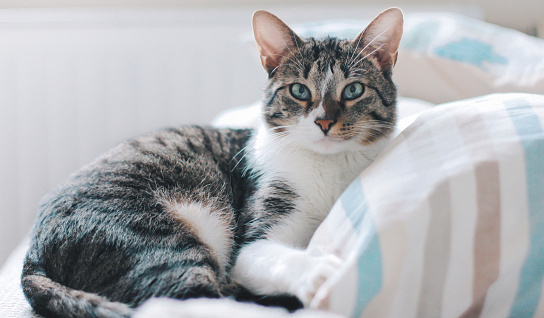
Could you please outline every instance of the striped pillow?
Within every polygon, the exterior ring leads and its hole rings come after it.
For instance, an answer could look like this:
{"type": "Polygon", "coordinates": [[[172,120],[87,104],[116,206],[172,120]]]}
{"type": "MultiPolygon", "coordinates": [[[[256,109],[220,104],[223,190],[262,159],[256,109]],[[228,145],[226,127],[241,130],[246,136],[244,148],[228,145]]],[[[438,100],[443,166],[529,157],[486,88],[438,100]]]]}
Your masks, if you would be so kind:
{"type": "Polygon", "coordinates": [[[544,317],[544,95],[504,94],[489,96],[442,105],[425,112],[396,137],[389,148],[346,190],[312,240],[310,246],[333,253],[345,260],[342,270],[326,282],[316,296],[312,306],[355,317],[447,317],[470,316],[493,317],[544,317]]]}

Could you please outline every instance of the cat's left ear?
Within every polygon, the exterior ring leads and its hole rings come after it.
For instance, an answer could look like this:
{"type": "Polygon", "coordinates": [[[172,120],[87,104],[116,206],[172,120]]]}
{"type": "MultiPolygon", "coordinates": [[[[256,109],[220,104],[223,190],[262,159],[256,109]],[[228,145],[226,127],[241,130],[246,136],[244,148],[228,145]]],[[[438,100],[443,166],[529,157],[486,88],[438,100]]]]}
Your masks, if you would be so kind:
{"type": "Polygon", "coordinates": [[[294,52],[299,44],[302,43],[302,39],[297,35],[282,21],[274,15],[266,11],[261,10],[254,13],[253,18],[253,26],[255,38],[263,66],[269,74],[279,66],[282,58],[286,53],[290,51],[294,52]]]}
{"type": "Polygon", "coordinates": [[[378,15],[352,42],[358,50],[362,50],[360,55],[365,56],[375,55],[382,70],[382,71],[392,69],[396,62],[398,53],[399,46],[403,31],[403,14],[401,10],[397,8],[389,8],[378,15]]]}

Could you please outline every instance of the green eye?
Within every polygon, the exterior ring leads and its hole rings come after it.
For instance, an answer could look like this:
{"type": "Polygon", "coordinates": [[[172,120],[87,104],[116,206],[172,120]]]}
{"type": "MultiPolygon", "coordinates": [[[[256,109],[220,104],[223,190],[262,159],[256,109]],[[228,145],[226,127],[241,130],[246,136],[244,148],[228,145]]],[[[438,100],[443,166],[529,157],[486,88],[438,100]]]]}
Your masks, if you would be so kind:
{"type": "Polygon", "coordinates": [[[356,82],[357,83],[352,83],[347,85],[344,89],[342,93],[342,98],[346,100],[353,100],[360,97],[364,92],[364,88],[363,84],[356,82]]]}
{"type": "Polygon", "coordinates": [[[292,96],[299,100],[306,101],[310,99],[310,92],[308,88],[304,85],[296,83],[290,86],[290,92],[292,96]]]}

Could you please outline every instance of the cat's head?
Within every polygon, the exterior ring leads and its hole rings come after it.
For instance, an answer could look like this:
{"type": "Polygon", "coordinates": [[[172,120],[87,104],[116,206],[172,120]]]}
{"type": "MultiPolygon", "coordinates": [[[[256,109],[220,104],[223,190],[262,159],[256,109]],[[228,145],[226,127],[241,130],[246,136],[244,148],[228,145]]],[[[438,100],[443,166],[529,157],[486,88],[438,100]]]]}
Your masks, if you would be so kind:
{"type": "Polygon", "coordinates": [[[254,32],[262,63],[269,76],[264,103],[264,119],[271,132],[285,137],[288,141],[320,153],[335,153],[360,149],[387,136],[393,131],[396,118],[396,88],[391,79],[403,28],[403,15],[399,9],[391,8],[381,13],[354,40],[341,40],[334,38],[318,40],[312,38],[302,39],[277,17],[267,11],[259,11],[254,14],[253,21],[254,32]]]}

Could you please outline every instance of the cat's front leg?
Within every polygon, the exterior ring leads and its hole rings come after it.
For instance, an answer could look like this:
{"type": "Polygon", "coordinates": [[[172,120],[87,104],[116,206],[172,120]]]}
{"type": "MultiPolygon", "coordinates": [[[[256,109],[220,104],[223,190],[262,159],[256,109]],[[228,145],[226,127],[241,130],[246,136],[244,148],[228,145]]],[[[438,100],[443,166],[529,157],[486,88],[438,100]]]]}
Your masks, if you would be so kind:
{"type": "Polygon", "coordinates": [[[314,250],[293,248],[268,239],[261,239],[247,245],[241,249],[235,265],[231,272],[235,280],[253,293],[261,295],[274,295],[291,294],[297,296],[306,307],[310,304],[320,286],[339,269],[341,264],[339,258],[333,255],[314,250]]]}

